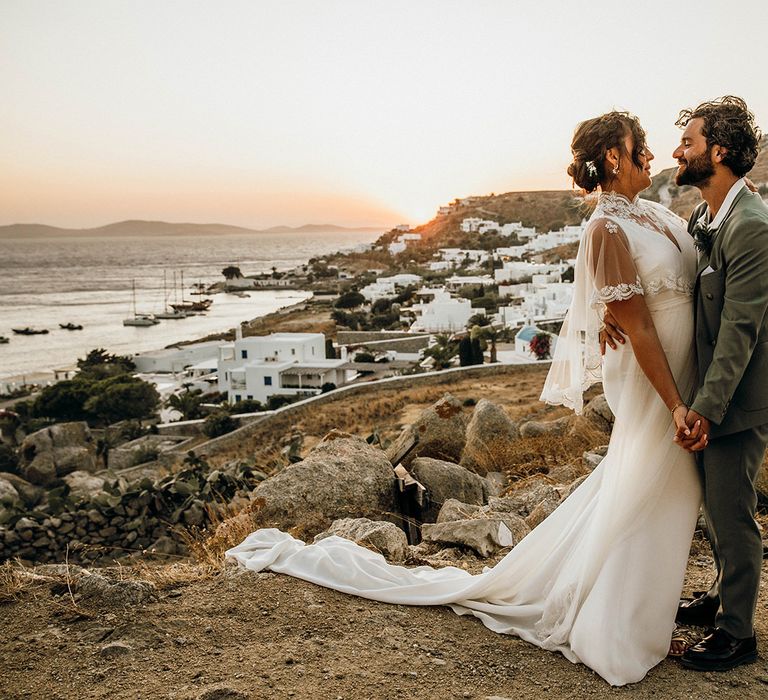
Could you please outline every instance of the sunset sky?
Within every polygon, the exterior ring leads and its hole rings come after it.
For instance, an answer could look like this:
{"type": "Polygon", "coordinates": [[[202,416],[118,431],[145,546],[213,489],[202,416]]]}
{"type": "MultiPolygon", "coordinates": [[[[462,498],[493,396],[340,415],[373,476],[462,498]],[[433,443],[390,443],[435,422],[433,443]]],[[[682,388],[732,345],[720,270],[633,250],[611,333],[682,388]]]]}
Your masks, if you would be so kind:
{"type": "Polygon", "coordinates": [[[656,156],[654,172],[669,166],[679,132],[674,123],[679,108],[727,93],[743,96],[768,131],[768,84],[764,75],[768,2],[762,0],[647,1],[485,0],[0,0],[0,224],[31,222],[85,228],[128,218],[227,223],[258,228],[280,224],[331,223],[351,226],[423,223],[454,197],[517,190],[568,188],[569,141],[577,121],[617,107],[640,116],[656,156]]]}

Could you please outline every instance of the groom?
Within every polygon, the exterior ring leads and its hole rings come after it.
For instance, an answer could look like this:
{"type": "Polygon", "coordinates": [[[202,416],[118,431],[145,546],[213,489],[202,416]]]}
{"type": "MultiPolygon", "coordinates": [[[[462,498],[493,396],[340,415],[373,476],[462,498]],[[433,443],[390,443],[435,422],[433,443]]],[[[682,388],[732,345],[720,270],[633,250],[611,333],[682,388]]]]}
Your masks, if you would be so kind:
{"type": "MultiPolygon", "coordinates": [[[[768,441],[768,206],[745,185],[744,176],[751,170],[757,157],[760,134],[744,101],[735,97],[724,97],[681,112],[677,125],[684,128],[680,144],[673,154],[679,163],[675,184],[699,187],[704,201],[694,209],[687,226],[700,252],[694,292],[695,344],[698,367],[698,388],[686,419],[691,435],[678,432],[674,439],[687,450],[698,453],[698,463],[704,486],[704,509],[718,575],[709,592],[678,608],[678,623],[714,627],[713,633],[684,653],[682,665],[695,670],[726,670],[758,659],[753,625],[762,563],[762,540],[755,519],[756,501],[755,481],[768,441]]],[[[608,345],[619,339],[615,325],[607,318],[608,345]]]]}

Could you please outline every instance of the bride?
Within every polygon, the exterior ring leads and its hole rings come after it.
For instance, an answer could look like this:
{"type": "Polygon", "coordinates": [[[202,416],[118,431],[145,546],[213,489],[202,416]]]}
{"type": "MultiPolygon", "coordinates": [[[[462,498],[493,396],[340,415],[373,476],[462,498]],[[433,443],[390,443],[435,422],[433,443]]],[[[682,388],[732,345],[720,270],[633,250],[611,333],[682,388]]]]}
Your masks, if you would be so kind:
{"type": "Polygon", "coordinates": [[[577,254],[574,293],[541,399],[581,411],[583,391],[600,380],[616,420],[606,457],[575,492],[494,567],[474,576],[457,568],[405,567],[388,564],[382,556],[343,538],[330,537],[310,546],[276,529],[258,529],[226,555],[251,570],[271,569],[347,593],[389,603],[450,606],[456,613],[475,615],[491,630],[516,636],[590,667],[614,686],[637,682],[667,655],[702,492],[692,456],[672,442],[677,425],[685,430],[686,401],[691,397],[694,382],[692,293],[697,254],[682,220],[660,205],[637,197],[650,183],[651,154],[638,119],[625,113],[612,112],[579,124],[572,143],[573,161],[567,170],[579,187],[600,193],[577,254]],[[631,341],[601,359],[598,335],[605,310],[609,309],[631,341]]]}

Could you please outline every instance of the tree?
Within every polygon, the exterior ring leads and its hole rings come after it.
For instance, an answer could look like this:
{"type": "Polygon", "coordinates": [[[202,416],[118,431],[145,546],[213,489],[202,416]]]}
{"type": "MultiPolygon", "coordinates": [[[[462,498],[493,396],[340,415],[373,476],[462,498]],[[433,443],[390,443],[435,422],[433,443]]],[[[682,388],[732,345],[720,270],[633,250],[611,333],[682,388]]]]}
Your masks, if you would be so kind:
{"type": "Polygon", "coordinates": [[[474,326],[485,326],[490,325],[491,321],[488,317],[482,314],[475,314],[468,319],[467,323],[467,327],[471,328],[474,326]]]}
{"type": "Polygon", "coordinates": [[[393,303],[390,299],[384,298],[380,298],[373,302],[371,309],[372,314],[385,314],[389,312],[391,308],[393,303]]]}
{"type": "Polygon", "coordinates": [[[233,404],[230,408],[230,413],[235,414],[252,413],[262,411],[264,410],[264,406],[260,401],[253,399],[244,399],[233,404]]]}
{"type": "Polygon", "coordinates": [[[92,388],[93,392],[85,404],[84,409],[101,422],[108,424],[127,419],[137,419],[148,418],[154,415],[160,403],[160,397],[154,386],[138,378],[127,375],[124,375],[95,382],[92,388]]]}
{"type": "Polygon", "coordinates": [[[498,361],[496,344],[499,337],[499,332],[490,325],[472,327],[471,331],[471,338],[477,338],[482,342],[490,343],[490,362],[494,363],[498,361]]]}
{"type": "Polygon", "coordinates": [[[459,343],[458,350],[460,366],[469,366],[474,364],[474,359],[472,350],[471,339],[467,336],[463,336],[459,343]]]}
{"type": "Polygon", "coordinates": [[[222,271],[223,276],[228,280],[242,278],[243,276],[239,267],[231,265],[226,267],[222,271]]]}
{"type": "Polygon", "coordinates": [[[424,356],[431,357],[434,361],[434,366],[439,369],[444,369],[452,365],[452,358],[458,353],[458,344],[450,339],[447,335],[437,335],[433,346],[429,347],[424,350],[424,356]]]}
{"type": "Polygon", "coordinates": [[[208,416],[205,420],[202,428],[205,435],[210,438],[215,438],[230,432],[235,429],[236,423],[228,413],[224,411],[216,411],[208,416]]]}
{"type": "Polygon", "coordinates": [[[31,412],[32,416],[37,418],[48,417],[60,422],[87,420],[91,415],[85,406],[91,395],[93,381],[78,376],[73,379],[60,381],[50,386],[45,387],[35,399],[32,405],[31,412]]]}
{"type": "Polygon", "coordinates": [[[484,359],[483,352],[481,342],[479,336],[471,340],[472,353],[473,359],[473,364],[483,365],[484,359]]]}
{"type": "Polygon", "coordinates": [[[181,414],[183,420],[191,420],[200,418],[202,413],[200,407],[202,400],[202,392],[199,388],[191,392],[188,385],[186,386],[184,392],[171,394],[166,401],[166,406],[175,410],[181,414]]]}
{"type": "Polygon", "coordinates": [[[366,363],[370,363],[375,362],[375,356],[368,352],[357,352],[354,357],[354,362],[366,363]]]}
{"type": "Polygon", "coordinates": [[[101,347],[90,351],[85,358],[77,359],[77,366],[79,370],[79,376],[95,379],[101,379],[127,373],[131,373],[136,370],[136,366],[130,357],[111,354],[101,347]]]}
{"type": "Polygon", "coordinates": [[[349,291],[341,295],[336,301],[334,305],[336,309],[350,309],[358,307],[365,303],[365,297],[360,293],[356,291],[349,291]]]}

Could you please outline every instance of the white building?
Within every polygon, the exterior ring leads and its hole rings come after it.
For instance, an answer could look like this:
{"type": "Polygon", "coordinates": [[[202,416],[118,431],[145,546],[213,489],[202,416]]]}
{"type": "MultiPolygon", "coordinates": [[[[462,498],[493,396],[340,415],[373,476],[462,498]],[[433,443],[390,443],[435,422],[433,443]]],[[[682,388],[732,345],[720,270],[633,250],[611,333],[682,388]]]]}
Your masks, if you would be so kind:
{"type": "Polygon", "coordinates": [[[387,277],[383,277],[377,278],[377,282],[382,283],[392,283],[396,289],[402,289],[408,286],[413,285],[420,284],[422,280],[421,276],[415,274],[403,273],[398,274],[387,277]]]}
{"type": "Polygon", "coordinates": [[[382,277],[376,281],[367,285],[359,290],[364,297],[370,303],[383,298],[391,298],[397,296],[397,293],[394,282],[386,281],[382,277]]]}
{"type": "Polygon", "coordinates": [[[421,290],[423,297],[427,292],[432,296],[432,300],[428,302],[415,304],[409,308],[417,316],[410,328],[411,332],[454,332],[465,329],[468,321],[474,315],[484,315],[486,310],[479,308],[472,308],[470,300],[452,298],[447,291],[440,289],[433,289],[429,290],[421,290]]]}
{"type": "Polygon", "coordinates": [[[174,373],[183,371],[191,366],[204,362],[215,361],[218,356],[218,351],[221,341],[209,341],[139,353],[132,356],[138,373],[174,373]]]}
{"type": "Polygon", "coordinates": [[[410,231],[410,225],[408,224],[400,224],[396,226],[395,225],[394,230],[401,232],[406,232],[410,231]]]}
{"type": "Polygon", "coordinates": [[[497,283],[517,282],[538,274],[548,274],[554,272],[559,273],[564,272],[567,267],[561,263],[557,264],[535,263],[511,260],[504,262],[502,268],[494,270],[494,278],[497,283]]]}
{"type": "Polygon", "coordinates": [[[310,396],[321,393],[322,386],[329,383],[340,386],[346,383],[351,373],[341,368],[346,362],[346,357],[339,359],[325,359],[325,336],[321,333],[274,333],[266,336],[238,337],[235,342],[219,346],[218,383],[219,391],[226,392],[230,403],[252,398],[266,404],[269,397],[277,395],[296,396],[310,396]]]}
{"type": "Polygon", "coordinates": [[[405,242],[398,239],[396,239],[388,244],[388,249],[391,255],[396,255],[406,250],[407,246],[405,242]]]}
{"type": "Polygon", "coordinates": [[[495,280],[489,275],[470,275],[466,276],[454,275],[446,279],[445,283],[447,288],[451,290],[456,290],[466,286],[475,285],[493,285],[495,280]]]}

